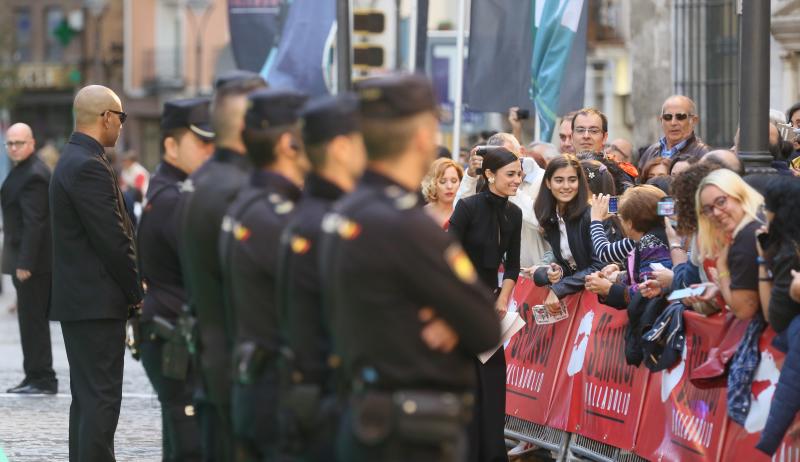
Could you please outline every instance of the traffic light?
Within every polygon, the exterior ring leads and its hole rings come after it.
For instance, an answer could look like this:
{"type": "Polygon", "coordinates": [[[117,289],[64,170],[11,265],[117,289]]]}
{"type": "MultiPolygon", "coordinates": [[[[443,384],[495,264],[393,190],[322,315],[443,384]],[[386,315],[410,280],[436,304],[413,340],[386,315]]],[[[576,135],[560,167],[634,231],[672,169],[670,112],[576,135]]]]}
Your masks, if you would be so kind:
{"type": "Polygon", "coordinates": [[[353,11],[353,40],[352,44],[353,52],[353,79],[358,80],[394,69],[396,58],[397,4],[396,0],[354,0],[353,11]]]}

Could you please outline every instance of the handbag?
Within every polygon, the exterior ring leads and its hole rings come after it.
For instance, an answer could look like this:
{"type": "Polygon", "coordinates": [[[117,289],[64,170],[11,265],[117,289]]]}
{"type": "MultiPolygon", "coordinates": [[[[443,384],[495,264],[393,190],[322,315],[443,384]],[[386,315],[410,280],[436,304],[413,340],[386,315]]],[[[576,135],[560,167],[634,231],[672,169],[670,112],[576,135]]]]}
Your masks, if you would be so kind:
{"type": "Polygon", "coordinates": [[[730,362],[736,352],[738,346],[746,331],[750,320],[742,320],[735,318],[732,313],[727,313],[725,331],[722,339],[718,345],[710,349],[706,361],[690,371],[689,378],[694,386],[701,389],[720,388],[727,387],[727,378],[730,362]]]}

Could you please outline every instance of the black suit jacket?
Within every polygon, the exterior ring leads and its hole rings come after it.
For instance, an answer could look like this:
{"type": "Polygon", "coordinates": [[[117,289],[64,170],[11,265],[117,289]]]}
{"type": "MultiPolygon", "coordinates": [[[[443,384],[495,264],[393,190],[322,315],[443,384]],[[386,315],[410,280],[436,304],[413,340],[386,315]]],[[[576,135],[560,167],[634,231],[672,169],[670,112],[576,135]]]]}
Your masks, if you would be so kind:
{"type": "Polygon", "coordinates": [[[47,273],[51,271],[52,263],[52,247],[48,198],[48,186],[52,175],[45,163],[34,154],[13,168],[4,182],[0,191],[2,206],[4,233],[2,264],[2,273],[14,274],[17,269],[24,269],[36,273],[47,273]]]}
{"type": "Polygon", "coordinates": [[[51,319],[61,321],[97,319],[127,319],[127,306],[138,303],[143,298],[137,270],[132,226],[126,212],[115,173],[105,157],[103,148],[95,139],[75,131],[64,149],[54,172],[50,187],[50,204],[53,238],[53,283],[51,319]]]}

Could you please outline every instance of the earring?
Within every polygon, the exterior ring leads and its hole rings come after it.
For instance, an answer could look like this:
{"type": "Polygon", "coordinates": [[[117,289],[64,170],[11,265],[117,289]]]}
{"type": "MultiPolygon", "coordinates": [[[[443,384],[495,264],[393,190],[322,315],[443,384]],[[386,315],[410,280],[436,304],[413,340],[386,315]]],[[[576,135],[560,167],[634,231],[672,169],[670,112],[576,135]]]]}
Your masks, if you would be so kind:
{"type": "Polygon", "coordinates": [[[490,184],[494,184],[495,180],[492,176],[491,178],[488,178],[489,185],[490,184]]]}

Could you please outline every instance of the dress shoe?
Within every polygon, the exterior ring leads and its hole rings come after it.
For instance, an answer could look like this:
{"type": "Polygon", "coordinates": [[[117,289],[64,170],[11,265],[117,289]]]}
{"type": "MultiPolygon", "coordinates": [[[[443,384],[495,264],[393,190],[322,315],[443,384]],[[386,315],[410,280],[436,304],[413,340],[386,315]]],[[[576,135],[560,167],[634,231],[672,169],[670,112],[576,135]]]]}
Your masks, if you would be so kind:
{"type": "Polygon", "coordinates": [[[6,393],[15,393],[18,392],[16,391],[25,387],[30,383],[28,379],[25,379],[22,381],[17,385],[13,387],[6,390],[6,393]]]}
{"type": "Polygon", "coordinates": [[[14,389],[14,391],[9,391],[9,393],[26,394],[42,394],[53,395],[57,393],[57,385],[54,384],[43,386],[35,384],[28,384],[23,387],[14,389]]]}

